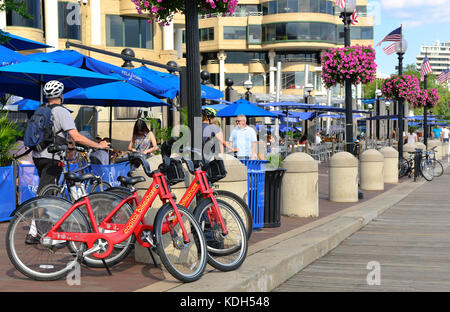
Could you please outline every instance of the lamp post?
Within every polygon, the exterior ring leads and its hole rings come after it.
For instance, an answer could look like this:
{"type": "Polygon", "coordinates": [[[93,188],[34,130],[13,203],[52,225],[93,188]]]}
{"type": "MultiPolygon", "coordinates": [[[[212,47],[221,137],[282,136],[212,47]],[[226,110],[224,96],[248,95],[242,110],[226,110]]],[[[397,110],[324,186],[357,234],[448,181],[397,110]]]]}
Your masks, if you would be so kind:
{"type": "MultiPolygon", "coordinates": [[[[405,99],[401,97],[398,101],[398,136],[397,134],[398,140],[398,145],[399,161],[403,155],[403,140],[404,124],[403,119],[404,113],[405,99]]],[[[398,65],[398,70],[399,76],[402,76],[403,70],[403,56],[407,49],[407,44],[406,40],[402,39],[402,41],[396,43],[396,51],[398,55],[399,64],[398,65]]]]}
{"type": "Polygon", "coordinates": [[[387,119],[387,131],[389,142],[389,146],[391,146],[391,139],[390,122],[390,107],[391,103],[389,102],[385,102],[385,105],[387,113],[388,118],[387,119]]]}
{"type": "MultiPolygon", "coordinates": [[[[201,128],[195,127],[195,119],[201,120],[201,99],[200,72],[199,70],[200,66],[199,29],[198,14],[198,0],[185,0],[185,17],[186,39],[186,90],[188,113],[188,126],[191,131],[191,147],[199,147],[201,150],[202,139],[201,128]]],[[[194,155],[192,151],[191,159],[194,159],[194,155]]]]}
{"type": "MultiPolygon", "coordinates": [[[[306,104],[309,104],[309,99],[310,95],[314,88],[312,84],[305,84],[304,89],[304,99],[306,104]]],[[[304,125],[303,134],[307,136],[308,136],[308,120],[306,120],[304,121],[304,125]]],[[[307,111],[306,109],[305,111],[307,111]]]]}
{"type": "MultiPolygon", "coordinates": [[[[205,85],[207,84],[210,77],[210,73],[206,70],[203,70],[200,74],[201,80],[202,80],[201,84],[205,85]]],[[[206,101],[207,100],[203,98],[202,101],[202,105],[205,105],[206,101]]]]}
{"type": "MultiPolygon", "coordinates": [[[[176,109],[174,106],[173,100],[172,99],[168,99],[167,101],[170,106],[167,111],[168,111],[167,116],[167,124],[168,128],[169,128],[173,127],[174,123],[173,121],[174,119],[174,115],[173,117],[174,111],[176,109]]],[[[178,67],[178,64],[174,61],[170,61],[166,64],[171,67],[176,68],[178,67]]],[[[175,75],[175,71],[171,69],[168,69],[168,70],[171,75],[175,75]]]]}
{"type": "MultiPolygon", "coordinates": [[[[346,125],[345,129],[346,145],[346,151],[355,154],[353,138],[353,127],[352,104],[352,84],[350,80],[346,78],[345,85],[345,107],[346,125]]],[[[349,47],[351,44],[350,33],[351,17],[353,12],[356,8],[356,0],[347,0],[345,3],[344,8],[336,7],[339,11],[344,24],[344,29],[345,47],[349,47]]]]}
{"type": "MultiPolygon", "coordinates": [[[[370,120],[369,125],[370,129],[369,134],[369,138],[372,139],[373,139],[373,122],[371,118],[372,118],[373,114],[373,106],[372,104],[368,104],[367,107],[369,112],[369,116],[370,120]]],[[[378,123],[378,120],[377,121],[378,123]]]]}
{"type": "MultiPolygon", "coordinates": [[[[382,95],[382,91],[378,89],[375,91],[376,101],[376,115],[379,116],[380,114],[380,99],[382,95]]],[[[380,122],[377,118],[376,123],[376,137],[378,141],[380,138],[380,122]]]]}
{"type": "Polygon", "coordinates": [[[245,94],[245,96],[246,100],[250,101],[252,92],[251,94],[250,90],[253,86],[253,84],[251,80],[248,80],[244,82],[244,86],[247,90],[245,94]]]}

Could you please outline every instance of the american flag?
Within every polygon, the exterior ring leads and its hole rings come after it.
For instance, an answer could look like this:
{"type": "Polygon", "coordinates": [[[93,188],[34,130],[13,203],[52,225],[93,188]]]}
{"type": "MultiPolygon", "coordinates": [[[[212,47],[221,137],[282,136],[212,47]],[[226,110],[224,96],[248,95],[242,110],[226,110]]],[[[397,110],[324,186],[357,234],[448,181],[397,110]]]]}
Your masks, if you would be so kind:
{"type": "Polygon", "coordinates": [[[354,25],[356,25],[358,22],[358,15],[356,10],[355,8],[352,14],[352,20],[351,24],[354,25]]]}
{"type": "Polygon", "coordinates": [[[346,8],[345,7],[346,0],[336,0],[336,5],[342,9],[346,8]]]}
{"type": "Polygon", "coordinates": [[[432,72],[432,70],[431,65],[427,56],[425,56],[425,57],[422,64],[420,73],[421,79],[421,81],[425,81],[424,80],[425,75],[426,75],[432,72]]]}
{"type": "Polygon", "coordinates": [[[450,69],[448,69],[444,71],[437,77],[437,80],[440,82],[438,83],[444,84],[446,81],[450,79],[450,69]]]}
{"type": "Polygon", "coordinates": [[[383,49],[384,52],[388,55],[390,55],[397,51],[396,50],[397,42],[395,42],[393,43],[388,46],[384,48],[383,49]]]}
{"type": "Polygon", "coordinates": [[[402,26],[401,26],[390,33],[382,40],[376,45],[379,46],[384,42],[387,41],[394,42],[398,42],[402,40],[402,26]]]}

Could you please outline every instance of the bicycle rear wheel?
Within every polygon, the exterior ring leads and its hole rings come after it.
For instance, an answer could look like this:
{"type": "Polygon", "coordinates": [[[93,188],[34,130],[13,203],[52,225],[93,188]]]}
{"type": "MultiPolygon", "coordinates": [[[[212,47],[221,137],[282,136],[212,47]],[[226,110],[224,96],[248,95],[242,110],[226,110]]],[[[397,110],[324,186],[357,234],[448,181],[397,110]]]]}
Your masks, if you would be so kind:
{"type": "MultiPolygon", "coordinates": [[[[73,267],[78,260],[78,255],[85,250],[86,246],[84,243],[64,241],[65,240],[53,240],[44,243],[43,239],[46,234],[60,219],[70,208],[72,204],[65,200],[53,197],[37,197],[23,203],[11,221],[6,234],[6,246],[8,257],[17,270],[26,276],[35,280],[49,281],[59,279],[67,274],[73,267]],[[27,235],[33,235],[40,240],[33,243],[27,242],[27,235]]],[[[80,232],[85,233],[90,231],[89,223],[80,211],[75,210],[64,222],[59,229],[63,232],[80,232]]]]}
{"type": "Polygon", "coordinates": [[[65,185],[65,183],[63,186],[55,184],[50,184],[42,188],[38,194],[38,196],[49,196],[47,195],[59,197],[71,201],[72,201],[72,199],[65,185]]]}
{"type": "Polygon", "coordinates": [[[434,173],[434,177],[439,177],[443,175],[444,170],[443,166],[441,162],[437,160],[433,160],[432,163],[434,173]]]}
{"type": "Polygon", "coordinates": [[[184,242],[180,222],[174,222],[175,216],[174,209],[171,204],[165,204],[160,209],[155,217],[154,228],[154,233],[156,241],[157,251],[166,269],[177,279],[183,282],[192,282],[200,279],[206,267],[207,261],[207,255],[205,239],[198,223],[192,214],[187,209],[180,205],[176,206],[182,217],[182,221],[187,232],[189,239],[188,243],[184,242]]]}
{"type": "Polygon", "coordinates": [[[244,261],[246,257],[248,246],[246,231],[242,221],[237,212],[229,205],[221,200],[217,200],[218,207],[226,226],[227,234],[224,235],[217,216],[214,213],[212,200],[208,198],[201,201],[194,211],[194,215],[199,222],[205,236],[208,253],[208,263],[214,267],[222,271],[229,271],[237,269],[244,261]]]}
{"type": "Polygon", "coordinates": [[[420,170],[423,177],[428,181],[432,181],[434,177],[434,170],[433,165],[431,160],[427,159],[422,159],[420,163],[420,170]]]}
{"type": "MultiPolygon", "coordinates": [[[[102,180],[98,181],[96,181],[91,184],[89,190],[89,194],[97,192],[101,192],[106,191],[106,190],[111,188],[111,186],[109,183],[102,180]]],[[[86,189],[88,189],[88,188],[86,184],[86,189]]]]}
{"type": "Polygon", "coordinates": [[[230,205],[239,215],[243,223],[247,233],[247,239],[249,240],[251,236],[253,229],[253,217],[251,212],[248,206],[242,198],[235,194],[231,192],[223,190],[215,190],[214,197],[223,201],[230,205]]]}
{"type": "Polygon", "coordinates": [[[409,169],[409,164],[407,160],[405,158],[401,157],[399,161],[398,168],[398,170],[399,178],[405,177],[404,176],[408,173],[409,169]]]}

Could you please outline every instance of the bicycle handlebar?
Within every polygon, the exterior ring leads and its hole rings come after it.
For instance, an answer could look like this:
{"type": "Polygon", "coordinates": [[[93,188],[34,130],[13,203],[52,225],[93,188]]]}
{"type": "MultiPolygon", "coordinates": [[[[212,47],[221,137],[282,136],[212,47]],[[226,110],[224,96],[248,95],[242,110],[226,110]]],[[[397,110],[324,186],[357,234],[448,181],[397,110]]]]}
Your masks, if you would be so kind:
{"type": "Polygon", "coordinates": [[[146,175],[150,177],[152,177],[152,172],[149,164],[145,158],[141,153],[137,152],[133,152],[121,157],[117,157],[115,160],[115,163],[121,163],[129,161],[130,162],[136,161],[140,163],[142,166],[146,175]]]}

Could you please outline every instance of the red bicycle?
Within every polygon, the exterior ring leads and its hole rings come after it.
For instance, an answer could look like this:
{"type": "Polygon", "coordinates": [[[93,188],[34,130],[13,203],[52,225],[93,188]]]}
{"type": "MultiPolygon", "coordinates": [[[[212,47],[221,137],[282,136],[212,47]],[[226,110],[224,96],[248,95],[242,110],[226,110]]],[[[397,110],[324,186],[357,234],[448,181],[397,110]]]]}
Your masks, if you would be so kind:
{"type": "Polygon", "coordinates": [[[200,226],[196,219],[185,207],[176,204],[164,175],[168,164],[162,164],[156,171],[151,171],[147,161],[140,155],[132,154],[128,156],[128,161],[139,162],[148,176],[153,178],[153,182],[128,219],[123,219],[131,209],[126,200],[116,195],[104,192],[85,196],[73,204],[61,198],[46,196],[32,199],[22,204],[9,224],[6,236],[7,253],[12,263],[21,273],[35,280],[54,280],[63,277],[71,270],[75,263],[85,261],[90,258],[100,259],[109,272],[108,265],[116,263],[123,259],[123,251],[133,235],[141,245],[156,250],[167,270],[177,279],[184,282],[191,282],[199,279],[205,271],[207,255],[205,239],[200,226]],[[157,196],[164,204],[157,212],[153,226],[145,224],[141,221],[157,196]],[[39,243],[31,245],[25,243],[25,237],[31,231],[37,232],[39,243]],[[116,207],[111,210],[110,204],[117,201],[116,207]],[[88,212],[83,213],[82,209],[88,212]]]}
{"type": "MultiPolygon", "coordinates": [[[[209,264],[222,271],[229,271],[238,268],[244,261],[246,257],[248,247],[247,234],[243,223],[239,215],[234,208],[224,201],[215,198],[214,193],[205,171],[210,164],[204,160],[194,162],[187,158],[175,159],[169,157],[172,140],[162,146],[163,159],[170,158],[170,169],[166,175],[167,181],[170,186],[178,183],[184,181],[184,175],[182,162],[186,163],[188,169],[194,178],[181,199],[178,204],[188,208],[196,197],[197,201],[194,211],[194,215],[196,219],[200,224],[206,239],[208,254],[207,259],[209,264]]],[[[141,182],[140,177],[128,178],[119,176],[118,181],[127,188],[112,188],[105,191],[111,192],[120,196],[133,207],[139,200],[139,196],[134,188],[134,184],[141,182]]],[[[132,251],[124,248],[124,253],[132,251]]],[[[197,156],[202,157],[198,152],[197,156]]]]}

